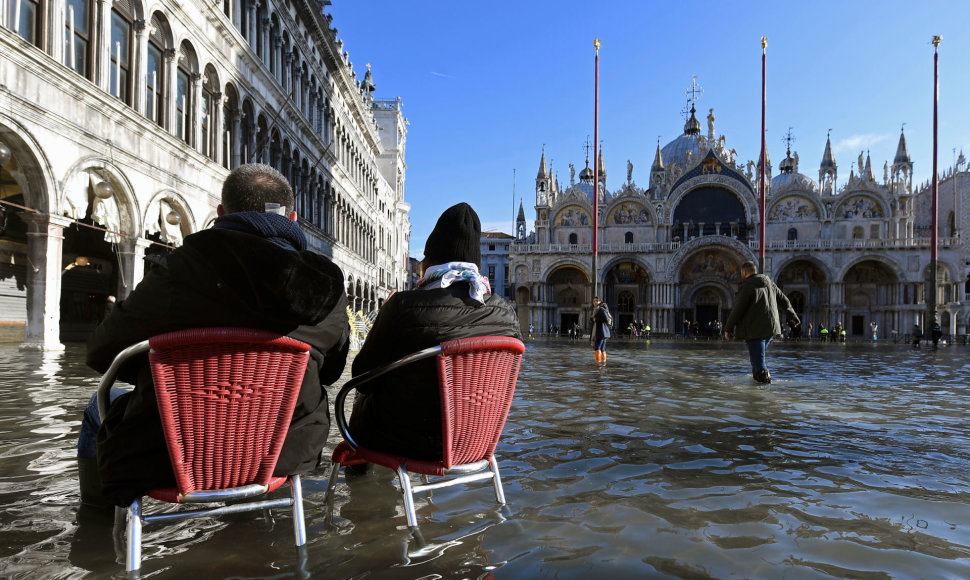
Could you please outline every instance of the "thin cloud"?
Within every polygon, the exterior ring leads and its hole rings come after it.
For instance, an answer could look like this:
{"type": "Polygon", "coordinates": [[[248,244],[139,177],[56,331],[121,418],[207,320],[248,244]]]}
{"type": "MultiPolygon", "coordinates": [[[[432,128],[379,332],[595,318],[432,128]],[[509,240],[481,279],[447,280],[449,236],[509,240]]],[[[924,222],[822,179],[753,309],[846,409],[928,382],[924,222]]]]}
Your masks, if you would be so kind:
{"type": "Polygon", "coordinates": [[[514,231],[514,224],[510,221],[499,222],[484,222],[481,224],[482,228],[482,232],[499,233],[507,234],[511,235],[514,231]]]}
{"type": "Polygon", "coordinates": [[[842,139],[833,145],[833,154],[837,154],[841,152],[857,153],[862,150],[868,149],[879,143],[891,138],[893,134],[887,133],[880,133],[878,134],[859,134],[850,136],[842,139]]]}
{"type": "Polygon", "coordinates": [[[449,79],[456,78],[451,75],[434,71],[429,72],[433,76],[441,77],[442,78],[447,78],[449,79]]]}

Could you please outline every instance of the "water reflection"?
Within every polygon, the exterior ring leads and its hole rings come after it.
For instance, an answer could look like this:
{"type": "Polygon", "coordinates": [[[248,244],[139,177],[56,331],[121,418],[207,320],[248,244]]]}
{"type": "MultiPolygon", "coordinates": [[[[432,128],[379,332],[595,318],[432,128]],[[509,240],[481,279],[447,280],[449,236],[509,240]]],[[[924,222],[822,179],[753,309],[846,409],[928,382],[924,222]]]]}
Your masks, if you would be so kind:
{"type": "MultiPolygon", "coordinates": [[[[587,344],[551,341],[529,343],[514,407],[498,450],[509,506],[500,509],[488,485],[438,490],[430,499],[417,497],[421,535],[409,531],[391,472],[377,468],[338,487],[332,519],[323,503],[327,465],[304,479],[309,542],[303,551],[293,548],[289,516],[241,514],[218,520],[197,520],[146,529],[144,574],[157,578],[209,577],[528,578],[571,578],[606,572],[616,577],[838,577],[965,577],[970,569],[970,436],[967,431],[967,347],[913,350],[901,345],[773,344],[769,359],[775,382],[766,387],[753,383],[742,345],[717,342],[614,343],[606,366],[594,366],[587,344]]],[[[82,408],[99,378],[83,366],[83,349],[72,344],[64,353],[20,353],[15,346],[0,346],[0,429],[4,434],[0,457],[0,577],[123,577],[122,552],[112,535],[112,519],[77,510],[75,446],[82,408]]]]}

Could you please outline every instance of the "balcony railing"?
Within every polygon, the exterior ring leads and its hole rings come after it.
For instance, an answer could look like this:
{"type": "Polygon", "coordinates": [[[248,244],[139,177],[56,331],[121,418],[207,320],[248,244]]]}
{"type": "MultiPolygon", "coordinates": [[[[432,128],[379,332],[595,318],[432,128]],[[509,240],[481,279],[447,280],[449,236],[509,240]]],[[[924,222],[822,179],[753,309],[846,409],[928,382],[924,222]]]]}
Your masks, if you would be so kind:
{"type": "MultiPolygon", "coordinates": [[[[767,240],[765,250],[778,251],[804,251],[841,249],[845,250],[858,249],[929,249],[932,244],[931,238],[910,238],[906,239],[864,239],[812,240],[767,240]]],[[[658,243],[603,243],[599,244],[599,253],[633,253],[672,252],[681,247],[682,242],[662,242],[658,243]]],[[[512,244],[509,251],[513,253],[592,253],[592,244],[512,244]]],[[[940,248],[956,247],[960,241],[958,237],[939,238],[938,243],[940,248]]],[[[759,247],[757,240],[749,240],[747,244],[749,248],[756,251],[759,247]]]]}

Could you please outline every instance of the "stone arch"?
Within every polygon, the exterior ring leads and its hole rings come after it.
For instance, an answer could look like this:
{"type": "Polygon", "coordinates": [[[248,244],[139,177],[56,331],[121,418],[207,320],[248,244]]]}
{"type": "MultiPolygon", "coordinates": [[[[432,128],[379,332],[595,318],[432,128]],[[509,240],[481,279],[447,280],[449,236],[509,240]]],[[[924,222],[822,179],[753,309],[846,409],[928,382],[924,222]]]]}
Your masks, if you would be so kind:
{"type": "Polygon", "coordinates": [[[697,252],[708,248],[715,249],[726,249],[735,253],[738,257],[738,266],[742,261],[752,260],[757,262],[758,256],[746,245],[732,238],[721,236],[704,236],[681,244],[668,261],[665,274],[667,281],[679,280],[679,273],[686,260],[697,252]]]}
{"type": "Polygon", "coordinates": [[[590,281],[590,275],[588,271],[589,266],[585,264],[578,259],[572,258],[564,258],[553,263],[547,266],[545,270],[538,279],[541,280],[548,280],[554,272],[562,268],[569,267],[574,267],[584,274],[584,275],[588,284],[590,281]]]}
{"type": "Polygon", "coordinates": [[[769,203],[766,211],[769,222],[788,222],[806,220],[819,220],[824,211],[822,205],[816,200],[808,196],[800,194],[790,194],[776,199],[769,203]]]}
{"type": "Polygon", "coordinates": [[[146,238],[150,236],[157,236],[160,242],[176,246],[181,245],[182,239],[196,230],[196,220],[187,201],[178,193],[172,190],[164,190],[155,194],[148,203],[143,222],[145,226],[144,234],[146,238]]]}
{"type": "Polygon", "coordinates": [[[877,195],[867,192],[862,191],[845,194],[835,207],[834,213],[832,217],[836,219],[881,219],[891,215],[891,213],[885,201],[877,195]]]}
{"type": "MultiPolygon", "coordinates": [[[[42,147],[39,146],[28,129],[12,118],[0,113],[0,140],[11,150],[11,159],[2,167],[2,172],[10,176],[20,190],[25,205],[44,213],[56,213],[57,195],[51,193],[57,191],[51,165],[42,147]]],[[[5,190],[2,196],[7,197],[11,195],[5,190]]]]}
{"type": "Polygon", "coordinates": [[[705,187],[715,187],[724,189],[734,194],[743,206],[748,222],[755,222],[759,211],[753,190],[741,182],[724,175],[712,174],[706,174],[693,177],[677,185],[665,202],[665,215],[658,215],[658,224],[672,226],[676,208],[680,205],[684,198],[696,190],[705,187]]]}
{"type": "MultiPolygon", "coordinates": [[[[848,272],[855,266],[863,262],[871,261],[878,262],[887,267],[894,273],[899,281],[906,280],[905,270],[893,260],[884,256],[877,254],[867,254],[851,260],[842,266],[842,268],[834,272],[832,280],[844,281],[848,272]]],[[[915,277],[912,281],[918,281],[915,277]]]]}
{"type": "Polygon", "coordinates": [[[141,227],[141,211],[132,185],[123,171],[111,161],[103,158],[90,156],[76,161],[68,170],[62,180],[63,186],[61,196],[57,203],[57,213],[80,221],[89,216],[103,227],[113,232],[106,233],[105,240],[111,242],[116,242],[120,240],[119,236],[138,237],[141,227]],[[107,183],[113,189],[110,197],[102,198],[94,192],[100,181],[107,183]]]}
{"type": "Polygon", "coordinates": [[[697,186],[683,193],[672,206],[670,225],[672,236],[683,235],[686,227],[686,241],[693,237],[699,237],[735,233],[741,239],[746,239],[749,234],[747,225],[755,223],[756,211],[752,213],[746,206],[743,196],[738,192],[721,184],[697,186]]]}

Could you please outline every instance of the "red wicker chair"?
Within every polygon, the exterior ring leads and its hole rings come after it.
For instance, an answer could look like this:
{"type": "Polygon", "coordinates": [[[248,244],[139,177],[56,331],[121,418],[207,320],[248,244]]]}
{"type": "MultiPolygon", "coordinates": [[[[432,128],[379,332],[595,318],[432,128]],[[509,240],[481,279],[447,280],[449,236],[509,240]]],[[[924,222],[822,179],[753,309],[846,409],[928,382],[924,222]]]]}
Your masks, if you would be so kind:
{"type": "Polygon", "coordinates": [[[409,527],[417,527],[413,493],[459,484],[492,479],[497,501],[505,505],[505,497],[494,452],[511,406],[524,348],[520,339],[505,337],[473,337],[443,343],[439,346],[426,349],[354,378],[342,387],[335,400],[335,413],[338,427],[345,440],[337,446],[332,457],[333,465],[328,483],[327,502],[331,510],[339,469],[343,466],[370,462],[395,470],[400,481],[409,527]],[[350,433],[345,413],[345,401],[348,394],[363,384],[404,365],[437,356],[438,378],[442,417],[443,460],[439,461],[415,460],[362,447],[355,442],[350,433]],[[410,473],[426,476],[424,484],[412,485],[410,473]],[[427,476],[440,476],[430,482],[427,476]]]}
{"type": "Polygon", "coordinates": [[[224,503],[219,506],[149,515],[144,515],[142,497],[130,504],[127,531],[128,545],[126,561],[128,572],[140,569],[142,523],[215,515],[276,507],[292,507],[296,546],[305,544],[305,527],[300,476],[274,477],[273,472],[286,435],[309,358],[309,345],[268,331],[234,328],[202,328],[160,334],[121,352],[102,379],[98,393],[99,411],[103,421],[107,410],[109,390],[121,365],[132,357],[148,351],[162,425],[176,480],[176,487],[151,490],[145,495],[168,503],[224,503]],[[225,502],[262,496],[289,482],[292,497],[227,504],[225,502]]]}

